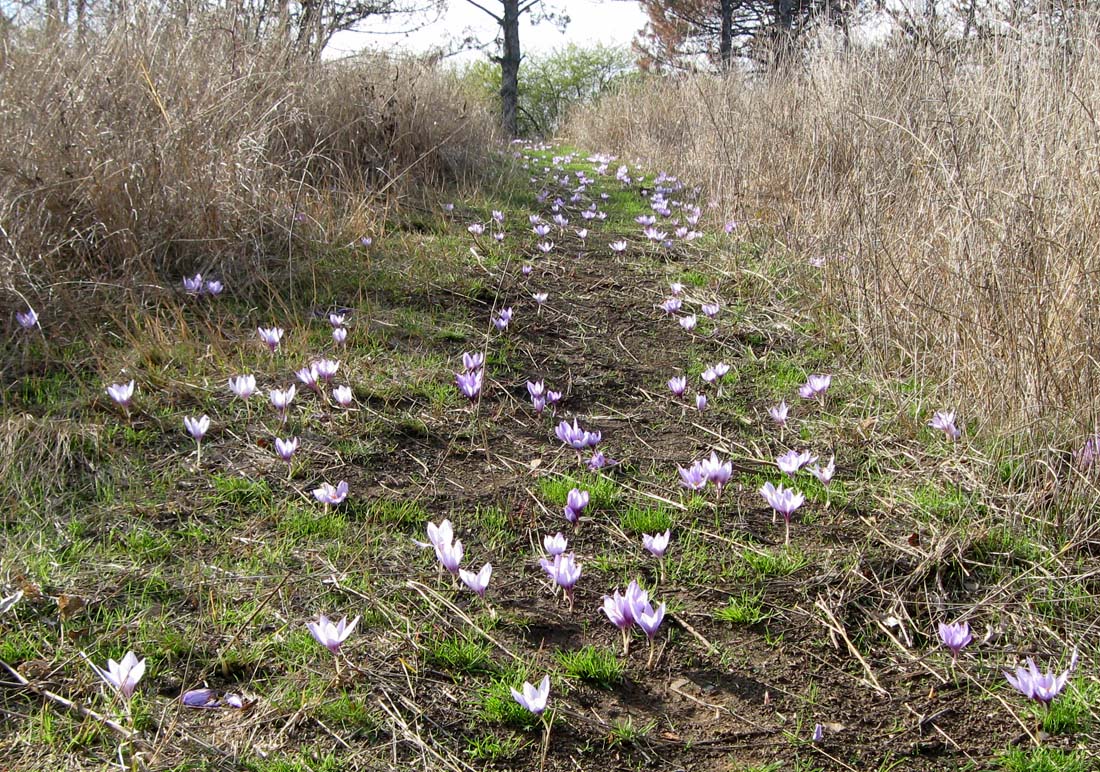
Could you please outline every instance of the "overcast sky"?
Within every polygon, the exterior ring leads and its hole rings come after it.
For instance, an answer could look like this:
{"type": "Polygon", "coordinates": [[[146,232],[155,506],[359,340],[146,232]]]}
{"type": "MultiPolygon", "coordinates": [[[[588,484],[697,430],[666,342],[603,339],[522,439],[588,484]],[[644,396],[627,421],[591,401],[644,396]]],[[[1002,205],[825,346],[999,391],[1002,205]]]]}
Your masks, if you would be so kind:
{"type": "MultiPolygon", "coordinates": [[[[582,45],[599,43],[629,45],[635,33],[645,24],[645,15],[637,3],[626,0],[559,0],[546,6],[564,11],[571,19],[563,34],[548,21],[535,26],[530,25],[530,14],[525,14],[520,31],[521,48],[526,53],[545,52],[572,42],[582,45]]],[[[408,33],[401,32],[408,24],[391,24],[381,29],[388,34],[381,34],[377,24],[370,25],[376,32],[350,32],[337,34],[326,51],[327,56],[334,57],[354,52],[364,48],[398,48],[412,52],[422,52],[453,47],[453,43],[463,37],[466,30],[472,31],[481,42],[493,42],[498,28],[493,19],[464,0],[448,0],[448,7],[439,20],[423,29],[408,33]]],[[[479,0],[480,4],[495,12],[501,9],[500,0],[479,0]]],[[[477,52],[469,52],[458,56],[456,60],[471,59],[483,55],[477,52]]]]}

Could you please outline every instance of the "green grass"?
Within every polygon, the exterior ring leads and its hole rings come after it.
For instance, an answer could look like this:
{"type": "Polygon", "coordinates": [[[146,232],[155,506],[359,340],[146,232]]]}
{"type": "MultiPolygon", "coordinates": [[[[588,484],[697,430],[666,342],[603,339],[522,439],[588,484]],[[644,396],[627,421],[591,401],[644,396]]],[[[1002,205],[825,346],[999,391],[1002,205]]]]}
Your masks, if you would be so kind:
{"type": "Polygon", "coordinates": [[[714,615],[717,620],[740,625],[749,625],[756,624],[768,618],[768,614],[764,611],[762,595],[752,594],[743,591],[740,596],[731,596],[726,605],[716,610],[714,615]]]}
{"type": "Polygon", "coordinates": [[[741,556],[755,574],[761,579],[775,577],[781,577],[790,575],[809,565],[810,559],[807,555],[795,546],[791,546],[773,551],[764,550],[746,549],[741,556]]]}
{"type": "Polygon", "coordinates": [[[370,502],[367,509],[367,516],[371,522],[386,525],[425,527],[430,518],[426,509],[416,501],[400,500],[377,499],[370,502]]]}
{"type": "Polygon", "coordinates": [[[609,689],[621,682],[625,671],[625,665],[613,651],[587,645],[578,650],[558,652],[555,657],[568,676],[605,688],[609,689]]]}
{"type": "Polygon", "coordinates": [[[1088,755],[1082,751],[1069,752],[1053,748],[1040,747],[1026,749],[1014,748],[1007,751],[997,759],[998,768],[1004,772],[1088,772],[1095,769],[1088,755]]]}
{"type": "Polygon", "coordinates": [[[492,658],[492,647],[487,643],[461,635],[453,635],[426,643],[423,656],[427,662],[452,674],[469,675],[492,672],[495,668],[492,658]]]}
{"type": "Polygon", "coordinates": [[[265,479],[251,480],[243,477],[217,473],[209,476],[214,489],[213,503],[237,507],[248,512],[263,514],[269,509],[272,501],[272,492],[265,479]]]}
{"type": "Polygon", "coordinates": [[[620,513],[620,526],[627,533],[633,535],[647,534],[654,535],[662,533],[671,528],[673,523],[670,511],[663,507],[645,507],[637,505],[631,505],[620,513]]]}
{"type": "Polygon", "coordinates": [[[326,701],[317,707],[315,712],[330,728],[338,729],[343,733],[354,732],[373,737],[381,733],[382,723],[365,698],[345,693],[334,699],[326,701]]]}
{"type": "Polygon", "coordinates": [[[1041,722],[1044,730],[1052,734],[1071,734],[1085,731],[1093,725],[1093,716],[1100,705],[1100,684],[1089,682],[1081,684],[1071,682],[1063,693],[1046,709],[1035,705],[1034,713],[1041,722]]]}
{"type": "Polygon", "coordinates": [[[509,760],[517,756],[529,743],[521,738],[514,736],[501,737],[494,734],[487,734],[467,738],[465,753],[472,761],[486,763],[490,765],[509,760]]]}
{"type": "Polygon", "coordinates": [[[635,723],[631,715],[615,720],[608,732],[608,744],[611,748],[634,745],[646,739],[657,726],[657,721],[653,720],[643,723],[635,723]]]}
{"type": "Polygon", "coordinates": [[[494,678],[489,684],[482,688],[478,713],[481,719],[489,723],[508,725],[520,728],[529,728],[539,724],[541,718],[534,715],[515,700],[511,692],[512,687],[521,692],[523,682],[529,680],[526,671],[521,669],[513,669],[494,678]]]}
{"type": "Polygon", "coordinates": [[[590,499],[586,511],[611,508],[621,495],[621,488],[612,478],[591,474],[577,476],[566,475],[558,477],[544,477],[539,480],[539,485],[542,496],[551,504],[562,507],[566,504],[568,493],[575,488],[589,493],[590,499]]]}

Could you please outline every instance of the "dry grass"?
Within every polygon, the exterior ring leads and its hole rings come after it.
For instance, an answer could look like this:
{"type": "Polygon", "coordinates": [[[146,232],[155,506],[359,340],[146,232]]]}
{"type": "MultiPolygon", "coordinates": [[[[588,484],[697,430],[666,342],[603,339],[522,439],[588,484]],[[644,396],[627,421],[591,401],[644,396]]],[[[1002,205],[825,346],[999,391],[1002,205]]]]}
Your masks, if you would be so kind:
{"type": "Polygon", "coordinates": [[[385,196],[408,192],[407,182],[440,183],[464,179],[475,170],[492,136],[492,122],[481,105],[469,102],[449,77],[419,62],[374,56],[337,64],[294,59],[279,45],[241,39],[228,19],[213,14],[184,24],[170,19],[145,18],[126,26],[77,38],[13,32],[0,40],[0,245],[5,291],[58,321],[78,309],[134,302],[139,294],[176,284],[183,272],[211,272],[235,280],[235,289],[271,267],[271,258],[286,258],[296,233],[356,240],[383,216],[385,196]]]}
{"type": "MultiPolygon", "coordinates": [[[[1095,429],[1100,400],[1097,379],[1100,246],[1100,149],[1096,111],[1100,101],[1100,52],[1096,36],[1073,40],[1072,52],[1049,42],[999,43],[963,56],[947,49],[861,51],[816,61],[800,72],[773,78],[715,77],[651,80],[574,115],[567,134],[582,147],[610,151],[706,184],[722,215],[757,223],[803,264],[820,255],[828,258],[818,314],[842,320],[848,339],[859,344],[865,363],[885,378],[912,379],[930,409],[956,406],[971,433],[1019,437],[1023,446],[1074,448],[1095,429]]],[[[817,283],[817,272],[807,267],[803,278],[817,283]]]]}

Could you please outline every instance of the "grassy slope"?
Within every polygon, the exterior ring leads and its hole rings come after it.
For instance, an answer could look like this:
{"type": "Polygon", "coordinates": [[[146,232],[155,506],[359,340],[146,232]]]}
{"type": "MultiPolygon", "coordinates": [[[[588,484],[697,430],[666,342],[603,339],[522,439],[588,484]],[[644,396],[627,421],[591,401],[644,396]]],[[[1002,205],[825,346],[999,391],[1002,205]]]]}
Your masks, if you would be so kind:
{"type": "MultiPolygon", "coordinates": [[[[1083,663],[1046,748],[1054,769],[1084,769],[1096,736],[1094,557],[1061,542],[1056,522],[1012,511],[1013,469],[991,469],[980,440],[949,444],[923,427],[933,408],[907,382],[874,383],[842,370],[844,344],[800,313],[817,278],[807,267],[791,265],[766,231],[710,236],[666,253],[641,247],[632,218],[647,207],[637,192],[605,179],[609,217],[584,243],[568,232],[550,256],[537,258],[526,215],[539,207],[530,188],[512,182],[459,204],[453,214],[410,210],[394,217],[369,249],[312,242],[310,269],[274,309],[257,309],[231,299],[164,306],[89,342],[50,349],[58,364],[43,365],[41,340],[23,340],[24,374],[5,391],[7,503],[1,563],[7,583],[26,597],[0,620],[0,658],[36,684],[112,715],[118,711],[81,657],[100,663],[131,649],[148,658],[149,669],[128,719],[151,745],[140,756],[152,768],[294,770],[540,766],[539,735],[507,689],[550,672],[555,719],[547,767],[863,769],[1040,768],[1029,750],[1017,761],[998,754],[1035,728],[1030,713],[999,675],[1029,653],[1066,661],[1063,641],[1081,645],[1083,663]],[[285,430],[260,397],[247,406],[228,399],[227,377],[253,371],[264,388],[284,387],[310,358],[328,353],[342,360],[337,382],[353,385],[357,406],[342,412],[301,391],[285,430]],[[809,500],[796,517],[789,549],[756,491],[764,480],[780,481],[771,460],[789,446],[837,456],[838,475],[830,490],[799,477],[809,500]],[[617,655],[618,635],[598,610],[600,598],[636,577],[670,608],[651,672],[642,638],[625,661],[617,655]],[[623,464],[600,477],[583,471],[526,403],[525,380],[538,376],[566,393],[558,413],[603,431],[608,454],[623,464]],[[413,546],[428,520],[453,519],[471,569],[492,560],[495,570],[486,605],[440,576],[430,555],[413,546]],[[551,592],[537,564],[542,535],[564,529],[584,568],[572,615],[551,592]],[[722,499],[684,496],[675,470],[713,449],[734,461],[736,476],[722,499]],[[679,371],[692,377],[720,359],[733,365],[720,395],[702,415],[671,400],[663,383],[679,371]],[[655,308],[672,280],[685,283],[690,304],[720,298],[722,315],[689,335],[655,308]],[[321,612],[363,616],[339,666],[311,639],[304,623],[321,612]],[[485,397],[471,412],[452,385],[462,351],[483,348],[490,360],[485,397]],[[256,700],[247,711],[184,711],[178,694],[203,683],[256,700]],[[933,638],[936,622],[969,618],[978,639],[954,667],[933,638]],[[502,247],[482,238],[474,253],[464,225],[503,209],[510,235],[502,247]],[[559,507],[575,482],[594,491],[586,523],[569,532],[559,507]],[[337,352],[318,309],[351,307],[349,347],[337,352]],[[811,371],[837,374],[823,406],[797,400],[796,388],[811,371]],[[325,513],[308,493],[318,484],[342,479],[352,486],[348,503],[325,513]],[[125,418],[102,394],[106,382],[138,381],[137,408],[125,418]],[[670,524],[675,536],[663,566],[643,553],[639,535],[670,524]],[[181,418],[205,412],[215,422],[199,463],[181,418]],[[301,436],[302,449],[290,475],[271,450],[272,436],[301,436]],[[256,340],[255,327],[273,322],[288,329],[281,351],[271,357],[256,340]],[[767,408],[783,397],[793,405],[790,425],[781,433],[767,420],[767,408]],[[491,333],[490,313],[505,304],[517,310],[507,334],[491,333]],[[833,728],[819,747],[807,740],[819,721],[833,728]],[[605,246],[620,235],[633,243],[621,257],[605,246]],[[538,313],[528,294],[541,288],[551,298],[538,313]],[[529,280],[518,271],[525,259],[536,265],[529,280]]],[[[117,756],[117,736],[22,689],[4,693],[3,742],[11,769],[98,769],[117,756]]],[[[532,167],[551,166],[551,153],[541,152],[532,167]]]]}

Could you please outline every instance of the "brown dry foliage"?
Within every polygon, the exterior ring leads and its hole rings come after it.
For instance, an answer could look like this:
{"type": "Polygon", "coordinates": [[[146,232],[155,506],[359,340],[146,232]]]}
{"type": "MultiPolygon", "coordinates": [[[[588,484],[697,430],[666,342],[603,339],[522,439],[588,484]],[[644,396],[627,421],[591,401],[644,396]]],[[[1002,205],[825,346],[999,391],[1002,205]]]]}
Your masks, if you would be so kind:
{"type": "Polygon", "coordinates": [[[801,260],[828,257],[820,312],[840,319],[870,365],[889,377],[916,378],[938,402],[925,408],[959,407],[963,419],[1002,433],[1021,431],[1027,443],[1076,440],[1094,430],[1100,399],[1097,387],[1100,304],[1100,165],[1100,38],[1076,38],[1069,46],[1048,41],[1002,42],[963,55],[945,48],[867,50],[817,59],[800,72],[767,77],[709,76],[647,81],[574,115],[566,131],[580,146],[607,151],[705,183],[723,215],[765,224],[782,247],[801,260]]]}
{"type": "Polygon", "coordinates": [[[476,171],[493,136],[493,122],[483,106],[469,100],[448,76],[422,62],[372,55],[341,62],[302,61],[277,44],[244,39],[234,33],[231,19],[213,15],[189,21],[147,18],[103,32],[67,37],[15,31],[0,40],[0,251],[6,288],[20,306],[24,299],[54,317],[109,299],[112,304],[142,285],[175,285],[183,271],[209,270],[241,281],[286,247],[294,213],[306,212],[313,230],[335,235],[372,219],[361,201],[385,188],[387,195],[410,190],[409,180],[431,185],[460,180],[476,171]]]}

